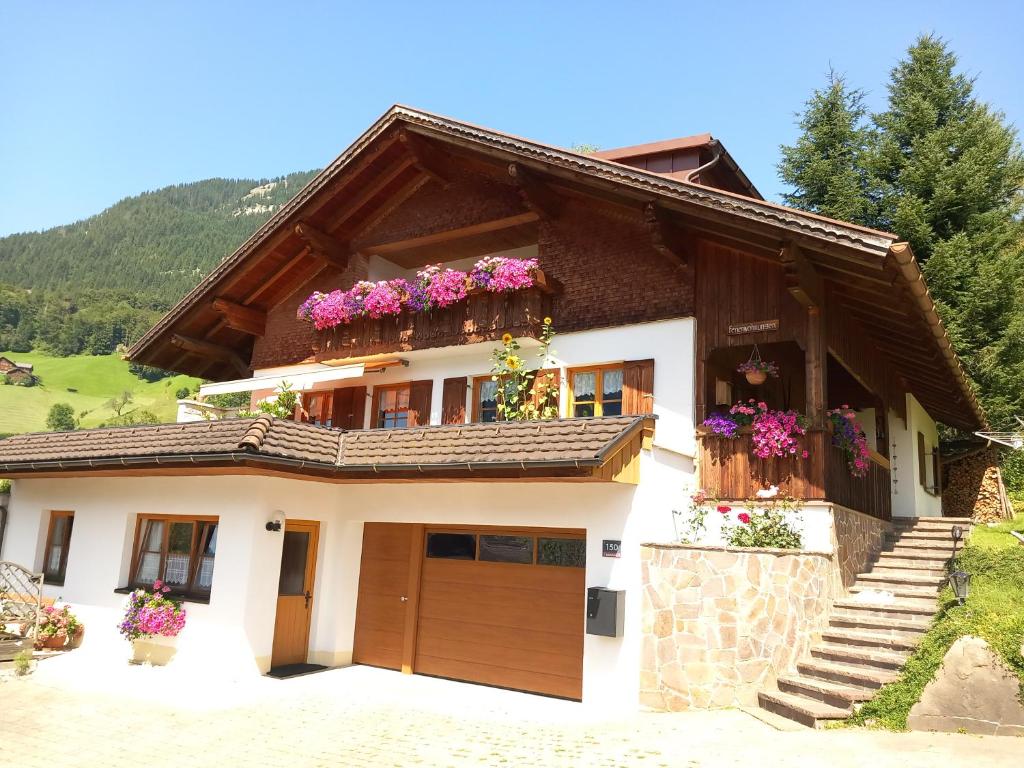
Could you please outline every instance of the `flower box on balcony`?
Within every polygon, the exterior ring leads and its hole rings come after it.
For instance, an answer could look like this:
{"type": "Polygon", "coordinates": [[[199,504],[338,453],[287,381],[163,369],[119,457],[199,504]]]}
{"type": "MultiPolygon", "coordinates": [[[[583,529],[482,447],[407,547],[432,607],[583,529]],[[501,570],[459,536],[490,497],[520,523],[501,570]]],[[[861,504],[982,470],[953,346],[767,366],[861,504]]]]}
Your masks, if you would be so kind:
{"type": "Polygon", "coordinates": [[[351,357],[380,353],[469,344],[499,339],[505,331],[517,336],[537,337],[543,318],[552,314],[552,298],[559,285],[538,269],[532,287],[501,293],[478,290],[471,291],[464,300],[443,308],[419,312],[407,312],[375,319],[366,317],[317,333],[319,352],[351,357]]]}

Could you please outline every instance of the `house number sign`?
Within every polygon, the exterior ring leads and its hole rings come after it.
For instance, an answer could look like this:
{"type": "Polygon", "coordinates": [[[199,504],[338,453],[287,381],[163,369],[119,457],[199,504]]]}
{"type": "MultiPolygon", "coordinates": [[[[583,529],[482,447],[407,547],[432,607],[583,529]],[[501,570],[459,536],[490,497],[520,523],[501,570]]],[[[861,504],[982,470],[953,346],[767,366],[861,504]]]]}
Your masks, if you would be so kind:
{"type": "Polygon", "coordinates": [[[621,540],[603,540],[602,553],[603,557],[608,557],[619,558],[621,551],[621,540]]]}
{"type": "Polygon", "coordinates": [[[755,322],[738,324],[729,324],[728,331],[728,335],[743,335],[768,331],[777,331],[779,328],[779,319],[773,319],[755,322]]]}

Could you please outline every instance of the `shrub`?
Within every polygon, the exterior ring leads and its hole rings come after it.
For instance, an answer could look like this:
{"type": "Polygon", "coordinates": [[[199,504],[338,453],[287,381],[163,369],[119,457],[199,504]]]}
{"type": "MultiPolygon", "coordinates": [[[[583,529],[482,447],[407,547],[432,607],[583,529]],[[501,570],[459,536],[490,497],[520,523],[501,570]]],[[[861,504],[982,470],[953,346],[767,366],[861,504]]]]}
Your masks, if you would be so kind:
{"type": "Polygon", "coordinates": [[[0,494],[5,494],[10,493],[11,489],[11,481],[8,479],[0,479],[0,494]]]}
{"type": "Polygon", "coordinates": [[[19,652],[15,655],[13,661],[16,676],[26,676],[31,670],[33,655],[31,651],[26,649],[19,652]]]}
{"type": "Polygon", "coordinates": [[[204,402],[215,407],[224,408],[241,408],[248,407],[251,401],[251,392],[237,392],[212,395],[205,397],[204,402]]]}
{"type": "Polygon", "coordinates": [[[55,403],[50,409],[47,416],[46,423],[47,429],[51,431],[74,431],[77,427],[77,423],[75,419],[74,410],[70,404],[64,403],[55,403]]]}
{"type": "Polygon", "coordinates": [[[751,508],[737,516],[740,524],[723,528],[723,534],[727,543],[732,546],[744,547],[787,549],[800,549],[802,545],[802,537],[799,531],[795,530],[785,516],[788,509],[794,508],[792,503],[781,501],[764,507],[759,513],[751,508]]]}
{"type": "Polygon", "coordinates": [[[188,399],[191,394],[191,390],[187,387],[181,387],[176,390],[175,395],[176,399],[181,400],[188,399]]]}

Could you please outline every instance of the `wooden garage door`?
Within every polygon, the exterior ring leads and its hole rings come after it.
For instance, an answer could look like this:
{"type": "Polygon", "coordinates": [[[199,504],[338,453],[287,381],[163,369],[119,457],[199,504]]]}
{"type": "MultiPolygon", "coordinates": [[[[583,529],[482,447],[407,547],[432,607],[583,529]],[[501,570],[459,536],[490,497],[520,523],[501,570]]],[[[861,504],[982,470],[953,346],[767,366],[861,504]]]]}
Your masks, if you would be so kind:
{"type": "Polygon", "coordinates": [[[427,528],[425,537],[419,600],[414,672],[578,699],[582,698],[582,665],[585,612],[585,542],[582,533],[536,530],[427,528]]]}

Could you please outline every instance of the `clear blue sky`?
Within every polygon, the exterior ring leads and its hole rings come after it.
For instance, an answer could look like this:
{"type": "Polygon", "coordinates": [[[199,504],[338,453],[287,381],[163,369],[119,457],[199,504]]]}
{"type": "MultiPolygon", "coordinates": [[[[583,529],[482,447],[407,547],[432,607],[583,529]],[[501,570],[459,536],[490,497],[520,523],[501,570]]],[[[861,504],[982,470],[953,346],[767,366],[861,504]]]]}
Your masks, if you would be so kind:
{"type": "Polygon", "coordinates": [[[558,145],[587,142],[606,148],[708,131],[719,137],[765,195],[775,199],[781,190],[775,172],[779,144],[795,138],[793,116],[831,65],[868,92],[872,108],[884,106],[886,74],[918,33],[933,31],[949,39],[967,73],[977,76],[977,93],[1019,125],[1024,121],[1023,2],[662,2],[358,2],[198,2],[4,0],[0,19],[0,234],[50,227],[94,214],[122,197],[175,183],[211,177],[266,177],[325,165],[392,103],[400,102],[558,145]]]}

